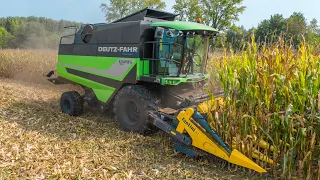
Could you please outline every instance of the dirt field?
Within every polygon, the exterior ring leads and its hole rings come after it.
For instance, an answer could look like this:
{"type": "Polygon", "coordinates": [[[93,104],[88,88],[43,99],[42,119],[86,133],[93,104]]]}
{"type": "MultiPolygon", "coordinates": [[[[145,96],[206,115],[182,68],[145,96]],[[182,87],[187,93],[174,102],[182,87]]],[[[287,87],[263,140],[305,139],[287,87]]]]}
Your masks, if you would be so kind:
{"type": "Polygon", "coordinates": [[[98,113],[94,110],[86,109],[86,113],[80,117],[68,117],[59,112],[58,101],[61,94],[66,88],[58,88],[54,86],[34,84],[0,78],[0,179],[14,179],[18,178],[43,179],[61,178],[74,179],[144,179],[239,179],[239,172],[243,178],[242,171],[233,172],[217,170],[217,166],[206,159],[189,158],[172,150],[168,137],[160,132],[148,137],[120,131],[112,119],[102,113],[98,113]]]}

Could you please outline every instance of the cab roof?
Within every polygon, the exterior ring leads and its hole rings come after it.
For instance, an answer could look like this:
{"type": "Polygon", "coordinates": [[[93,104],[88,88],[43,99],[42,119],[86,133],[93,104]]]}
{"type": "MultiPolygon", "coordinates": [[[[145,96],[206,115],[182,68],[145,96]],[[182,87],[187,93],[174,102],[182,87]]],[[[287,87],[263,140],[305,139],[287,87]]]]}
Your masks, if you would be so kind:
{"type": "Polygon", "coordinates": [[[156,22],[151,24],[152,27],[159,27],[170,28],[175,29],[181,31],[208,31],[216,33],[219,32],[219,31],[209,26],[202,24],[193,22],[181,21],[165,21],[161,22],[156,22]]]}

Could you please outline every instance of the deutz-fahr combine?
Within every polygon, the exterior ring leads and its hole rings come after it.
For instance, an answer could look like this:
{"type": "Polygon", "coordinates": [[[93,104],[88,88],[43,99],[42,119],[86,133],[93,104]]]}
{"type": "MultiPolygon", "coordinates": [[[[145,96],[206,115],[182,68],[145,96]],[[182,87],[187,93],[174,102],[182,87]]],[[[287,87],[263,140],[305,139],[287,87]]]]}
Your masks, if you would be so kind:
{"type": "MultiPolygon", "coordinates": [[[[208,153],[223,159],[231,163],[252,169],[258,172],[267,172],[247,157],[235,149],[231,150],[209,125],[207,115],[215,108],[208,105],[212,103],[204,88],[209,76],[206,72],[210,45],[217,35],[218,31],[199,22],[191,22],[175,21],[176,14],[147,8],[108,24],[84,24],[78,30],[75,26],[75,34],[62,37],[60,41],[57,69],[47,75],[49,81],[55,84],[62,84],[71,83],[79,85],[84,89],[84,96],[75,91],[62,93],[60,104],[62,112],[72,116],[79,116],[83,111],[84,101],[90,106],[102,107],[107,110],[112,110],[121,130],[143,134],[150,134],[160,129],[168,134],[174,142],[175,149],[190,156],[198,156],[200,151],[208,153]],[[73,43],[64,43],[65,38],[73,38],[73,43]]],[[[219,98],[220,93],[215,92],[215,96],[219,98]]],[[[224,100],[218,98],[219,102],[224,100]]]]}

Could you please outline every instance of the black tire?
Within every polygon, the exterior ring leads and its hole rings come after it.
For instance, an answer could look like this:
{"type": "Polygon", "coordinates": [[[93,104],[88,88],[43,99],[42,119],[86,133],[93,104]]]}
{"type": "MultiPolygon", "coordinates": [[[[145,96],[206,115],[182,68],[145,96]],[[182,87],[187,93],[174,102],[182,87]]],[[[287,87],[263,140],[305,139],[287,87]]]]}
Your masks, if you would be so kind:
{"type": "Polygon", "coordinates": [[[60,107],[62,112],[71,116],[79,116],[83,111],[83,100],[79,93],[75,91],[69,91],[71,92],[67,92],[63,93],[60,99],[60,107]]]}
{"type": "Polygon", "coordinates": [[[115,117],[120,127],[124,131],[129,132],[133,132],[146,135],[155,132],[156,128],[152,125],[148,113],[149,111],[154,109],[156,102],[148,90],[142,86],[136,85],[131,85],[123,88],[119,91],[115,98],[114,105],[114,109],[115,117]]]}

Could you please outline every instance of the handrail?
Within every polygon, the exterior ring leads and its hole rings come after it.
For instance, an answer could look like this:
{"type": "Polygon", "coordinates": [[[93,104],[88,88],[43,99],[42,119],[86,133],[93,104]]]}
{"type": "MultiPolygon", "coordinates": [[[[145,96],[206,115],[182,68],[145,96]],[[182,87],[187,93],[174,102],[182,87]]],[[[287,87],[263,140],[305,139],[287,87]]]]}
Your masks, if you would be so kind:
{"type": "Polygon", "coordinates": [[[75,36],[76,33],[78,29],[77,26],[73,25],[74,26],[66,26],[63,28],[68,29],[75,29],[75,30],[74,34],[70,35],[66,35],[61,37],[60,40],[59,44],[61,44],[63,38],[69,38],[73,36],[75,36]]]}
{"type": "Polygon", "coordinates": [[[58,44],[63,44],[61,43],[63,38],[70,38],[75,36],[75,34],[71,35],[66,35],[61,37],[60,39],[60,43],[58,44]]]}
{"type": "Polygon", "coordinates": [[[167,58],[161,59],[155,59],[149,58],[145,58],[141,60],[144,61],[163,61],[174,62],[180,64],[181,64],[181,62],[171,59],[165,59],[167,58]]]}

